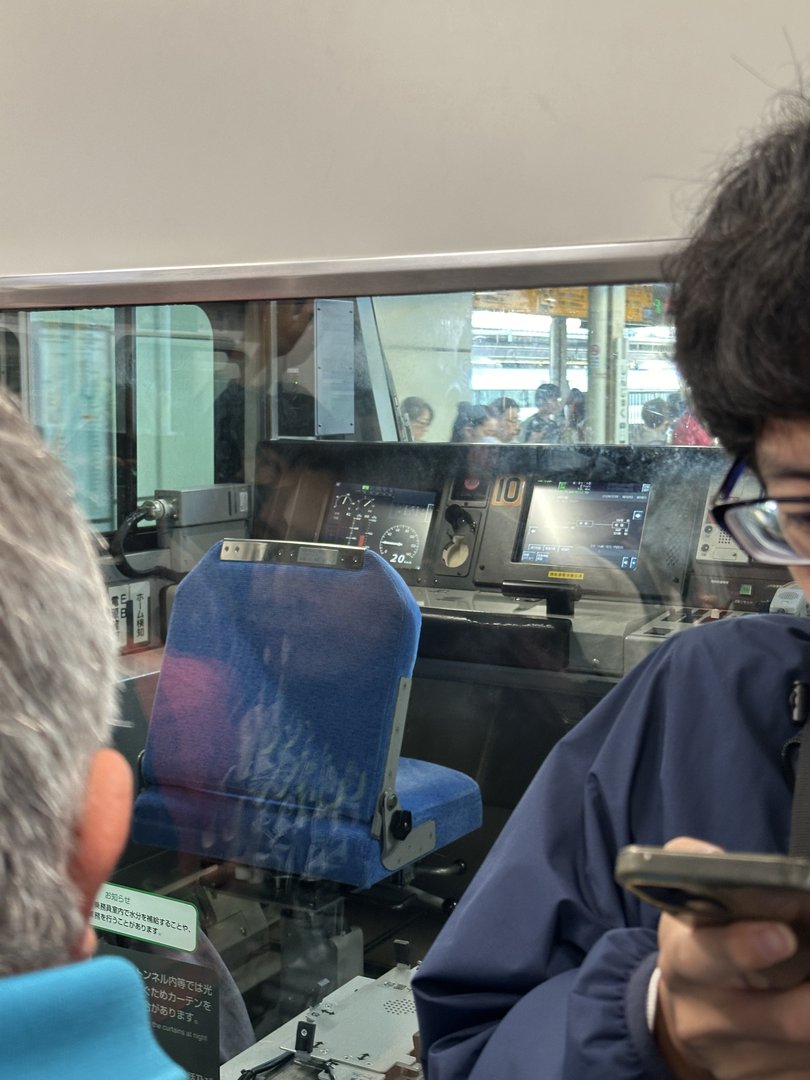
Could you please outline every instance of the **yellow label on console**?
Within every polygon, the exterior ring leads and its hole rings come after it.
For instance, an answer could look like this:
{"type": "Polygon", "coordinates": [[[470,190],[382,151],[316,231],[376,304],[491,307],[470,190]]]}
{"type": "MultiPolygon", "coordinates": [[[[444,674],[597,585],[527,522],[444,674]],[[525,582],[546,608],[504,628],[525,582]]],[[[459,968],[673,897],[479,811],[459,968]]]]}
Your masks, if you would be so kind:
{"type": "Polygon", "coordinates": [[[584,580],[585,574],[582,572],[568,571],[570,572],[550,570],[548,573],[548,579],[584,580]]]}

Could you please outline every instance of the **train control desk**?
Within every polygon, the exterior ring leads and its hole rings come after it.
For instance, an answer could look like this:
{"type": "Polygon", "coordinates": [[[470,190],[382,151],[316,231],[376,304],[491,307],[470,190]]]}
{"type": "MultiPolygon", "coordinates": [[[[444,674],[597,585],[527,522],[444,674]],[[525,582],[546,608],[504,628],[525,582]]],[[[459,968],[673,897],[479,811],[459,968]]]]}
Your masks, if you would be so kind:
{"type": "Polygon", "coordinates": [[[373,548],[401,574],[424,613],[419,660],[591,676],[614,682],[673,631],[698,622],[710,611],[739,614],[769,610],[776,590],[788,580],[786,570],[755,564],[710,517],[711,500],[729,462],[721,448],[578,445],[313,443],[280,440],[258,444],[253,535],[266,539],[337,543],[373,548]]]}
{"type": "Polygon", "coordinates": [[[248,1080],[269,1078],[281,1080],[316,1080],[327,1077],[331,1080],[420,1080],[422,1074],[417,1055],[417,1021],[410,983],[412,969],[405,963],[400,963],[376,980],[357,976],[324,997],[318,1005],[292,1019],[221,1067],[220,1080],[248,1080]],[[279,1059],[279,1065],[267,1071],[257,1071],[257,1066],[279,1059]],[[297,1046],[311,1046],[310,1050],[302,1049],[293,1057],[285,1058],[297,1046]]]}

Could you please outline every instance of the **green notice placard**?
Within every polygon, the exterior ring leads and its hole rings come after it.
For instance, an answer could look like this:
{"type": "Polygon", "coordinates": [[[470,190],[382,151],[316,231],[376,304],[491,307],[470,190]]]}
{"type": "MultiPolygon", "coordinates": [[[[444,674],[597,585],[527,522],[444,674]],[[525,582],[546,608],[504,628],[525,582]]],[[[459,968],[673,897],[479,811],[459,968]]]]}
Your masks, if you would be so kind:
{"type": "Polygon", "coordinates": [[[141,890],[108,883],[103,884],[96,898],[90,924],[97,930],[109,934],[118,935],[181,951],[192,952],[196,949],[198,940],[199,914],[194,905],[188,902],[141,890]]]}

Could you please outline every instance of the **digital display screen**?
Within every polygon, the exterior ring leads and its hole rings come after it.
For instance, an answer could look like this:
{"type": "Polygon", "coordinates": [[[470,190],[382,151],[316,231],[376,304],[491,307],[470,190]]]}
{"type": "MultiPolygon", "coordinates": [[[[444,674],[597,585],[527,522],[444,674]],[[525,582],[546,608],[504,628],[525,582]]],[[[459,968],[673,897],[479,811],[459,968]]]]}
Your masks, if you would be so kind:
{"type": "Polygon", "coordinates": [[[533,487],[518,557],[521,563],[559,567],[600,568],[608,566],[628,571],[637,569],[651,485],[647,483],[628,483],[536,481],[533,487]]]}
{"type": "Polygon", "coordinates": [[[325,520],[320,539],[327,542],[370,548],[398,569],[420,569],[436,500],[436,493],[401,489],[383,486],[345,483],[336,483],[332,504],[325,520]]]}
{"type": "Polygon", "coordinates": [[[335,549],[321,549],[301,546],[298,551],[297,561],[301,564],[328,566],[336,566],[338,561],[338,551],[335,549]]]}

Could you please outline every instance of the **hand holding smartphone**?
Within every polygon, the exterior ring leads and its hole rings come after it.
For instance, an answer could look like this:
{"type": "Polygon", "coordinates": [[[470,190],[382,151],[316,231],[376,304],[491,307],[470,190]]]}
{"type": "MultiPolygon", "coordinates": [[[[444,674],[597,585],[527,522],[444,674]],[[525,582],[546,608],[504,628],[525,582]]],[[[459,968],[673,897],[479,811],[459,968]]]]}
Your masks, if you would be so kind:
{"type": "Polygon", "coordinates": [[[796,956],[770,969],[772,987],[794,985],[810,976],[810,859],[767,854],[718,852],[698,853],[637,845],[622,848],[617,857],[615,875],[619,883],[646,902],[694,925],[724,924],[742,920],[766,920],[786,923],[795,931],[800,943],[796,956]]]}

